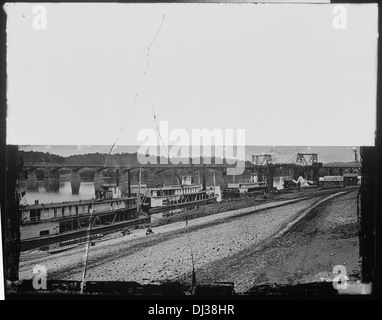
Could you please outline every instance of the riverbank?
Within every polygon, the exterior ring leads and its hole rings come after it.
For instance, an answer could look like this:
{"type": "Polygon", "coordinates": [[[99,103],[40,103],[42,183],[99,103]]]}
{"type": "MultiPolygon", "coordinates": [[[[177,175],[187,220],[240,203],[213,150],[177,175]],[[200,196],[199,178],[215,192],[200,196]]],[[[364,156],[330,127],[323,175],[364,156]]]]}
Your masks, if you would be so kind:
{"type": "MultiPolygon", "coordinates": [[[[141,283],[160,283],[182,279],[187,283],[192,278],[188,276],[192,269],[191,251],[198,277],[214,263],[218,264],[225,259],[229,260],[242,252],[259,246],[270,237],[286,226],[289,222],[323,198],[322,196],[311,199],[301,199],[295,202],[273,203],[264,204],[248,211],[242,210],[227,212],[189,220],[187,228],[184,221],[175,222],[154,229],[155,233],[149,236],[145,236],[145,230],[137,230],[127,236],[102,242],[90,248],[88,259],[87,280],[108,281],[135,281],[141,283]]],[[[32,270],[35,264],[45,265],[49,279],[80,280],[82,275],[85,246],[68,251],[48,256],[31,257],[20,263],[20,278],[29,279],[33,277],[32,270]]]]}

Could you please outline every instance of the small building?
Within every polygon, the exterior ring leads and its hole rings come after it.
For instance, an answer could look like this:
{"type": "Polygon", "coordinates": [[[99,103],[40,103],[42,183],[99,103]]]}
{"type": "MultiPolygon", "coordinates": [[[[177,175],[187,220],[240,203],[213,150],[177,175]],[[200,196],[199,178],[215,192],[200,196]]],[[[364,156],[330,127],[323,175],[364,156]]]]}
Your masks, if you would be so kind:
{"type": "Polygon", "coordinates": [[[358,183],[358,173],[343,173],[344,186],[350,186],[357,185],[358,183]]]}
{"type": "Polygon", "coordinates": [[[323,187],[326,188],[344,187],[344,177],[342,176],[324,176],[323,183],[323,187]]]}

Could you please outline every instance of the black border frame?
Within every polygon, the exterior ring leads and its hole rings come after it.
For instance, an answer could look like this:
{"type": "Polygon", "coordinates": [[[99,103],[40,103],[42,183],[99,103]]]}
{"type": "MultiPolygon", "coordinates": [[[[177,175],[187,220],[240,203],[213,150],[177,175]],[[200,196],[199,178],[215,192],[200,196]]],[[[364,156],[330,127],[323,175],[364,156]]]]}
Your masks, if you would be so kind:
{"type": "MultiPolygon", "coordinates": [[[[6,155],[6,117],[7,101],[6,97],[7,89],[6,54],[6,13],[1,9],[1,36],[0,53],[3,58],[0,64],[1,80],[1,92],[0,97],[1,101],[0,112],[0,190],[1,215],[2,243],[5,244],[5,224],[6,222],[4,214],[5,210],[5,185],[6,167],[5,163],[6,155]]],[[[378,165],[382,163],[382,126],[381,122],[382,114],[382,55],[381,36],[378,39],[378,58],[377,81],[376,114],[376,131],[375,138],[376,160],[376,195],[382,195],[382,166],[378,165]]],[[[359,299],[364,300],[375,299],[381,296],[381,262],[382,254],[378,255],[377,253],[382,251],[381,238],[377,231],[381,229],[381,215],[378,213],[382,212],[382,196],[377,196],[375,200],[376,209],[375,216],[375,253],[375,263],[374,267],[375,273],[375,282],[373,282],[373,292],[371,296],[362,297],[358,296],[346,296],[330,297],[340,300],[350,300],[359,299]]],[[[303,299],[325,299],[325,297],[308,297],[304,296],[292,297],[262,297],[240,298],[240,300],[252,300],[256,299],[275,300],[287,300],[296,298],[303,299]]],[[[126,299],[135,300],[143,298],[147,298],[150,300],[158,300],[158,304],[172,297],[137,297],[137,299],[131,297],[106,296],[101,299],[126,299]]],[[[55,295],[51,296],[45,294],[40,297],[36,297],[27,296],[11,297],[18,299],[28,298],[37,299],[63,299],[65,300],[75,298],[69,295],[59,296],[55,295]]],[[[213,2],[213,3],[220,2],[224,3],[229,2],[239,3],[243,1],[184,1],[181,0],[177,1],[150,1],[150,3],[183,3],[192,2],[196,3],[213,2]]],[[[376,1],[368,1],[364,2],[356,1],[343,1],[331,1],[330,4],[354,4],[377,3],[376,1]]],[[[379,15],[378,20],[378,31],[382,30],[381,23],[381,6],[378,4],[379,15]]],[[[116,1],[120,3],[147,3],[147,1],[116,1]]],[[[88,296],[82,297],[74,296],[76,299],[87,300],[97,298],[88,296]]],[[[5,261],[5,248],[3,244],[2,248],[3,254],[3,261],[5,261]]],[[[4,288],[5,298],[10,298],[4,288]]],[[[51,1],[35,1],[38,3],[53,2],[51,1]]],[[[3,264],[3,273],[5,277],[5,267],[3,264]]],[[[171,305],[180,305],[180,301],[171,305]]],[[[234,298],[230,298],[231,301],[238,301],[234,298]]],[[[90,1],[95,3],[106,1],[90,1]]],[[[147,302],[143,305],[153,305],[147,302]]],[[[63,1],[69,3],[76,1],[63,1]]],[[[320,3],[311,3],[314,4],[322,4],[320,3]]],[[[222,303],[223,301],[217,302],[222,303]]]]}

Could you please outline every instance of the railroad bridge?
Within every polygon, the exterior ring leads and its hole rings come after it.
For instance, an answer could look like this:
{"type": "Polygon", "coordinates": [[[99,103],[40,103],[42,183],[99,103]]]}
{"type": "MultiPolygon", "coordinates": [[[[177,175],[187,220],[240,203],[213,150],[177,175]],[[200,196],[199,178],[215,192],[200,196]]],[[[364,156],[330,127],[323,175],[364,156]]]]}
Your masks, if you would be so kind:
{"type": "Polygon", "coordinates": [[[345,164],[337,163],[329,164],[331,163],[327,164],[323,164],[322,168],[326,168],[329,172],[329,175],[334,175],[337,173],[338,175],[342,175],[345,173],[356,173],[361,174],[362,167],[361,163],[357,163],[351,164],[353,163],[345,164]]]}
{"type": "Polygon", "coordinates": [[[206,170],[219,171],[222,175],[226,174],[228,168],[233,168],[237,165],[221,164],[180,164],[174,165],[170,164],[122,165],[113,164],[109,165],[89,164],[85,165],[81,165],[50,163],[25,163],[22,170],[26,173],[27,179],[27,187],[34,189],[37,185],[37,181],[36,170],[43,170],[44,174],[44,185],[48,189],[53,190],[58,189],[60,176],[60,171],[68,169],[71,173],[70,181],[73,194],[78,194],[81,182],[80,171],[86,169],[90,169],[94,170],[94,184],[96,192],[101,189],[102,181],[102,172],[105,170],[112,170],[115,172],[117,185],[121,186],[123,194],[128,194],[130,197],[132,181],[138,182],[139,172],[146,175],[146,180],[150,180],[149,186],[152,187],[158,186],[158,181],[154,181],[156,176],[165,171],[173,171],[178,181],[181,175],[192,174],[193,180],[195,180],[195,174],[199,177],[199,181],[203,180],[203,186],[206,187],[206,170]],[[202,172],[202,178],[200,178],[200,172],[202,172]]]}
{"type": "MultiPolygon", "coordinates": [[[[71,173],[70,181],[73,194],[79,194],[81,179],[80,174],[81,170],[88,169],[94,170],[94,184],[96,192],[101,189],[102,181],[102,171],[109,169],[115,172],[117,185],[121,186],[123,194],[131,195],[131,189],[132,181],[138,182],[142,174],[144,174],[148,187],[154,187],[158,185],[158,178],[161,173],[172,170],[177,182],[179,182],[179,176],[186,174],[191,174],[193,180],[203,184],[206,189],[206,172],[212,173],[214,185],[215,183],[215,173],[219,172],[225,185],[229,179],[227,176],[227,169],[236,167],[238,165],[205,163],[191,163],[189,164],[165,164],[127,165],[109,164],[105,165],[93,164],[82,165],[51,163],[25,163],[23,167],[23,171],[27,172],[27,187],[32,188],[37,185],[36,170],[44,170],[44,184],[48,189],[54,189],[58,191],[60,175],[60,171],[68,169],[71,173]]],[[[346,172],[361,172],[361,163],[330,163],[324,164],[318,161],[318,155],[314,153],[299,153],[291,159],[283,163],[277,162],[270,154],[256,155],[252,155],[252,162],[246,161],[244,166],[247,173],[257,175],[260,181],[265,180],[268,186],[272,187],[274,175],[277,168],[288,168],[292,170],[294,178],[302,175],[310,180],[319,181],[319,171],[325,169],[331,175],[341,175],[346,172]]],[[[235,176],[232,176],[230,181],[235,183],[235,176]]]]}

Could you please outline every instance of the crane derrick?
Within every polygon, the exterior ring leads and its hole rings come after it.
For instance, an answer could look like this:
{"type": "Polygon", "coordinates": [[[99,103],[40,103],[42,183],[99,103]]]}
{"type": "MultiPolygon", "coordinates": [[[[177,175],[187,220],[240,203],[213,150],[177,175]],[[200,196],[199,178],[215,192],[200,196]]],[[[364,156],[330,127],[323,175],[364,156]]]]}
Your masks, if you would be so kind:
{"type": "Polygon", "coordinates": [[[252,161],[254,165],[263,166],[270,164],[273,164],[273,160],[272,155],[268,154],[265,154],[261,155],[252,155],[252,161]]]}
{"type": "Polygon", "coordinates": [[[296,163],[297,165],[306,166],[311,166],[315,163],[318,163],[318,155],[315,153],[298,153],[296,159],[296,163]]]}
{"type": "Polygon", "coordinates": [[[266,181],[268,187],[272,187],[273,185],[273,174],[274,170],[273,166],[274,162],[273,158],[271,154],[264,154],[262,155],[252,155],[252,161],[253,163],[256,167],[254,171],[257,177],[259,182],[264,181],[266,181]]]}

